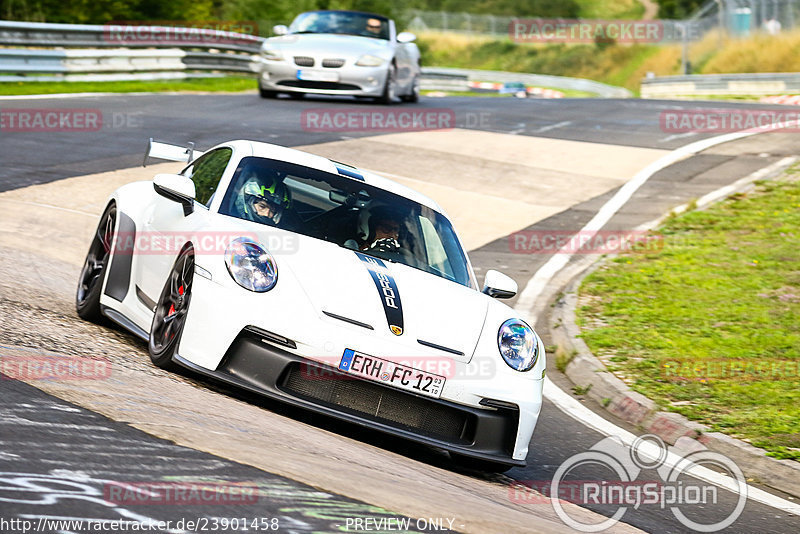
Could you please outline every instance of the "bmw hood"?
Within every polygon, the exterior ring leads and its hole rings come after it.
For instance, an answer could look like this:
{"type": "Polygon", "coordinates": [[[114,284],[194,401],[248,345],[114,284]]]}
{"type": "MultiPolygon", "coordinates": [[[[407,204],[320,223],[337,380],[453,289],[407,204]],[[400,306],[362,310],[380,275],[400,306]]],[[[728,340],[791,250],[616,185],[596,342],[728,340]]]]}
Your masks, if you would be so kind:
{"type": "Polygon", "coordinates": [[[294,56],[303,56],[348,59],[346,58],[356,59],[362,55],[367,54],[377,55],[382,57],[389,51],[389,41],[367,37],[347,35],[325,34],[296,34],[267,39],[263,46],[270,49],[279,49],[284,55],[286,60],[290,60],[294,56]]]}
{"type": "Polygon", "coordinates": [[[294,253],[276,256],[279,268],[291,270],[322,320],[361,325],[363,329],[362,335],[382,338],[385,346],[405,346],[411,355],[421,351],[466,362],[470,360],[480,337],[488,310],[488,299],[478,291],[408,266],[379,259],[323,241],[300,236],[298,249],[294,253]]]}

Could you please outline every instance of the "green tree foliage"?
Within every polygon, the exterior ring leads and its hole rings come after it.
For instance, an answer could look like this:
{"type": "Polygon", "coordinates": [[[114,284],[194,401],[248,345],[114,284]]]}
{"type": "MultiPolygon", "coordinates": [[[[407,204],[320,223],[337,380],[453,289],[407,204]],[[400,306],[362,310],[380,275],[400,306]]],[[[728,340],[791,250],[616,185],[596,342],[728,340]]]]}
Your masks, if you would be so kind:
{"type": "Polygon", "coordinates": [[[172,20],[200,20],[207,21],[217,18],[218,10],[213,0],[173,0],[166,2],[159,0],[71,0],[67,2],[60,0],[3,0],[0,4],[0,17],[6,20],[38,21],[42,22],[102,24],[113,21],[172,20]]]}
{"type": "Polygon", "coordinates": [[[658,17],[666,19],[683,19],[687,18],[691,15],[704,4],[707,0],[656,0],[659,5],[658,17]]]}
{"type": "MultiPolygon", "coordinates": [[[[290,22],[293,17],[303,11],[318,9],[349,9],[383,14],[398,20],[399,26],[403,25],[403,14],[410,9],[518,16],[523,17],[574,17],[578,15],[579,7],[575,0],[408,0],[404,3],[393,0],[171,0],[167,2],[158,0],[0,0],[0,17],[7,20],[39,21],[44,22],[100,24],[116,21],[176,21],[251,20],[269,24],[290,22]]],[[[684,2],[692,0],[660,0],[664,2],[684,2]]]]}

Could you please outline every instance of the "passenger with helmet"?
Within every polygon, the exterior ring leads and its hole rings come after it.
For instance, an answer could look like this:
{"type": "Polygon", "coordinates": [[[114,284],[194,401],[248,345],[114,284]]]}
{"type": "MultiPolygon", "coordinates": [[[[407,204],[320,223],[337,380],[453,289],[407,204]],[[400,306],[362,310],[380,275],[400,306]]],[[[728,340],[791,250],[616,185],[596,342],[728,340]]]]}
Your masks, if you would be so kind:
{"type": "Polygon", "coordinates": [[[370,210],[368,223],[369,233],[360,248],[365,251],[400,252],[401,248],[401,232],[404,217],[398,212],[387,207],[378,207],[370,210]]]}

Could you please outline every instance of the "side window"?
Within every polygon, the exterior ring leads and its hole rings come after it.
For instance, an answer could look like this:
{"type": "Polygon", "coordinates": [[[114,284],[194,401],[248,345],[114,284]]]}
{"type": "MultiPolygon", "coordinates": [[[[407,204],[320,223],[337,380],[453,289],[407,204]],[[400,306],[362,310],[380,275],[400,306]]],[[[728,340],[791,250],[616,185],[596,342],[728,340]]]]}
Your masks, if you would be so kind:
{"type": "Polygon", "coordinates": [[[196,200],[202,204],[208,206],[213,195],[216,190],[223,173],[232,155],[232,149],[224,147],[204,155],[191,165],[184,170],[183,174],[191,178],[195,184],[196,192],[196,200]]]}
{"type": "Polygon", "coordinates": [[[452,277],[452,269],[443,243],[431,220],[423,216],[419,216],[419,220],[422,230],[424,242],[429,264],[441,272],[452,277]]]}

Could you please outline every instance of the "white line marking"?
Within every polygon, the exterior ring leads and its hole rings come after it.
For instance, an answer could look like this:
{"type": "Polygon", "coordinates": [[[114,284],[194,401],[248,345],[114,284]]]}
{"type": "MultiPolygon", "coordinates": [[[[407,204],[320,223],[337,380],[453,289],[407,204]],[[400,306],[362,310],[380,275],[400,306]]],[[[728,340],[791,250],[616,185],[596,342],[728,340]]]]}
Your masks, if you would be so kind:
{"type": "Polygon", "coordinates": [[[664,143],[669,142],[676,139],[686,138],[691,137],[697,135],[697,132],[686,132],[688,133],[676,134],[671,135],[659,140],[659,142],[664,143]]]}
{"type": "MultiPolygon", "coordinates": [[[[698,141],[681,147],[658,159],[641,170],[630,180],[623,185],[612,198],[607,201],[590,221],[580,230],[581,234],[599,231],[628,201],[639,188],[652,176],[659,171],[683,159],[716,145],[761,133],[780,129],[792,125],[797,125],[797,120],[778,124],[775,128],[768,130],[749,130],[730,133],[698,141]]],[[[555,274],[565,267],[573,255],[571,246],[568,242],[548,260],[534,275],[527,283],[514,308],[518,311],[526,313],[532,309],[537,299],[555,274]]],[[[537,317],[530,317],[535,321],[537,317]]]]}
{"type": "MultiPolygon", "coordinates": [[[[766,133],[797,125],[800,121],[787,121],[769,129],[754,129],[729,133],[690,143],[671,152],[647,166],[621,187],[615,195],[604,204],[594,217],[582,228],[580,232],[595,232],[601,229],[628,201],[637,190],[653,175],[664,168],[690,156],[716,145],[762,133],[766,133]]],[[[556,386],[553,382],[546,377],[544,387],[544,396],[550,400],[567,415],[605,435],[618,436],[628,443],[632,443],[635,436],[593,412],[556,386]]],[[[541,267],[527,283],[514,308],[523,315],[529,315],[537,300],[554,276],[567,265],[573,254],[569,252],[570,245],[566,244],[541,267]]],[[[800,506],[766,492],[748,485],[748,498],[794,515],[800,515],[800,506]]],[[[732,480],[704,468],[696,468],[690,472],[699,478],[724,488],[731,489],[734,485],[732,480]]],[[[535,324],[536,316],[529,317],[530,324],[535,324]]],[[[714,192],[701,198],[712,198],[714,192]]],[[[778,162],[769,167],[777,166],[778,162]]]]}
{"type": "Polygon", "coordinates": [[[572,121],[563,121],[558,123],[545,126],[540,128],[533,131],[533,133],[541,133],[566,126],[572,124],[572,121]]]}
{"type": "MultiPolygon", "coordinates": [[[[93,217],[98,217],[98,214],[81,211],[52,205],[20,200],[12,199],[8,199],[0,197],[0,201],[33,206],[40,207],[62,211],[82,215],[93,217]]],[[[33,184],[36,185],[45,185],[43,184],[33,184]]]]}

